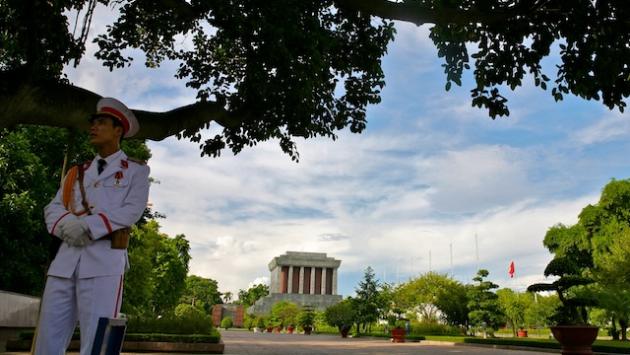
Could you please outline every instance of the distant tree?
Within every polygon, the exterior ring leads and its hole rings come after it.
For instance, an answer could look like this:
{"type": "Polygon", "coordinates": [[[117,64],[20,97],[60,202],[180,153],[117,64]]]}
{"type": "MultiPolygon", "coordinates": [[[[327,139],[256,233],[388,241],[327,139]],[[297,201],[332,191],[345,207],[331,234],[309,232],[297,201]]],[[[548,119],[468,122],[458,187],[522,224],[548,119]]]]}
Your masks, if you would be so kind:
{"type": "Polygon", "coordinates": [[[606,311],[605,313],[608,317],[607,323],[606,325],[611,327],[611,334],[614,340],[619,340],[619,335],[624,342],[628,340],[627,334],[629,318],[630,318],[630,290],[628,290],[629,286],[625,285],[619,285],[619,288],[611,285],[599,284],[592,288],[595,296],[598,301],[598,306],[602,308],[606,311]],[[617,331],[616,324],[619,324],[619,330],[617,331]]]}
{"type": "Polygon", "coordinates": [[[519,293],[507,288],[497,290],[498,301],[499,307],[512,329],[513,335],[515,338],[517,335],[517,330],[525,325],[525,315],[532,302],[531,298],[531,294],[525,293],[519,293]]]}
{"type": "Polygon", "coordinates": [[[473,279],[476,283],[471,286],[468,290],[468,305],[469,313],[468,315],[470,323],[473,327],[481,328],[484,332],[488,332],[491,337],[501,324],[501,320],[503,315],[499,307],[498,296],[492,290],[497,289],[498,285],[484,279],[490,274],[486,269],[480,269],[477,274],[473,279]]]}
{"type": "Polygon", "coordinates": [[[257,284],[252,286],[246,290],[239,290],[238,295],[238,299],[236,303],[244,305],[245,308],[252,306],[257,300],[269,294],[269,286],[264,284],[257,284]]]}
{"type": "Polygon", "coordinates": [[[552,294],[545,296],[539,294],[535,295],[531,294],[534,300],[526,310],[525,313],[525,323],[532,328],[542,328],[552,326],[548,319],[550,315],[555,313],[557,308],[560,306],[560,302],[556,294],[552,294]]]}
{"type": "Polygon", "coordinates": [[[230,303],[232,300],[233,295],[232,292],[228,291],[224,293],[223,294],[223,302],[226,303],[230,303]]]}
{"type": "Polygon", "coordinates": [[[188,263],[190,259],[188,243],[183,235],[179,235],[174,238],[170,238],[159,231],[159,224],[155,221],[150,221],[140,227],[134,227],[130,238],[129,255],[130,263],[134,266],[125,274],[126,291],[123,296],[123,313],[136,315],[140,314],[152,316],[170,314],[178,304],[186,286],[186,277],[188,270],[188,263]]]}
{"type": "Polygon", "coordinates": [[[218,290],[218,282],[215,280],[194,275],[190,275],[186,277],[185,288],[179,302],[187,304],[203,309],[208,314],[210,314],[213,305],[222,303],[221,294],[218,290]]]}
{"type": "Polygon", "coordinates": [[[380,295],[382,285],[376,277],[373,269],[368,266],[365,271],[363,278],[355,289],[356,297],[352,299],[356,312],[357,332],[361,332],[361,328],[365,331],[370,332],[371,324],[377,320],[381,309],[387,307],[380,295]]]}
{"type": "Polygon", "coordinates": [[[395,296],[395,287],[388,283],[383,282],[380,286],[378,295],[378,299],[377,303],[379,304],[378,315],[378,319],[387,319],[389,315],[393,312],[400,316],[402,310],[397,306],[395,296]]]}
{"type": "Polygon", "coordinates": [[[395,298],[397,307],[411,311],[420,313],[422,319],[426,321],[438,321],[440,317],[446,322],[452,325],[466,325],[468,317],[466,287],[445,274],[441,274],[433,272],[429,272],[400,285],[395,292],[395,298]]]}

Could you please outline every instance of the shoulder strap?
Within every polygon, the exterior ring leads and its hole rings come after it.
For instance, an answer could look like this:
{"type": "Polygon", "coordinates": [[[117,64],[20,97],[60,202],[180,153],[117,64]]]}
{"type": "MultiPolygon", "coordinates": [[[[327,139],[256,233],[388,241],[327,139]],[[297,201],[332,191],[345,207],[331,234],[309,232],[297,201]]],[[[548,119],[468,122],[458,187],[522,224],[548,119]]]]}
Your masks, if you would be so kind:
{"type": "Polygon", "coordinates": [[[89,207],[89,205],[86,199],[86,196],[83,179],[84,181],[84,169],[83,165],[79,165],[78,170],[78,178],[81,195],[82,200],[81,201],[81,202],[85,212],[86,211],[88,215],[91,215],[91,211],[89,207]]]}
{"type": "Polygon", "coordinates": [[[70,204],[72,200],[73,185],[76,180],[78,172],[78,166],[73,166],[68,172],[64,180],[62,194],[62,201],[65,208],[69,210],[70,204]]]}

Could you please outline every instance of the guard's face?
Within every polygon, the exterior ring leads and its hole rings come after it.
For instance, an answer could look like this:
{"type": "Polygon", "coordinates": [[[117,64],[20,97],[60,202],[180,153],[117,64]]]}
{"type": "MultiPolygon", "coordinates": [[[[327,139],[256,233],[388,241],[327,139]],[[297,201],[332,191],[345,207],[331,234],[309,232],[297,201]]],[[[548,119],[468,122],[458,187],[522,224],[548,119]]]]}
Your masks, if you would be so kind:
{"type": "Polygon", "coordinates": [[[92,119],[89,133],[90,139],[90,143],[96,146],[99,146],[109,144],[118,144],[122,135],[123,131],[122,127],[114,126],[112,118],[105,116],[99,116],[92,119]]]}

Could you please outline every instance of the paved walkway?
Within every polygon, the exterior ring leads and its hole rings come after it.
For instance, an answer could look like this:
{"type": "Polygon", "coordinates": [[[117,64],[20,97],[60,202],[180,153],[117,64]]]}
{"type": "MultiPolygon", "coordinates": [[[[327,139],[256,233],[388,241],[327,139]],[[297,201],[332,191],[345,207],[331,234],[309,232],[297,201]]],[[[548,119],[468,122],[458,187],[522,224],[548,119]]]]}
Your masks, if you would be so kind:
{"type": "MultiPolygon", "coordinates": [[[[306,354],[382,354],[386,355],[397,354],[420,354],[443,355],[447,354],[502,355],[549,355],[545,352],[495,349],[469,346],[439,345],[426,345],[419,343],[392,343],[385,339],[349,338],[344,339],[339,336],[325,335],[314,335],[308,336],[296,334],[256,333],[245,331],[222,331],[222,338],[225,345],[225,354],[293,354],[297,355],[306,354]]],[[[2,353],[4,354],[19,355],[28,355],[27,352],[2,353]]],[[[123,353],[123,355],[135,355],[132,353],[123,353]]],[[[75,351],[67,354],[77,355],[75,351]]]]}
{"type": "Polygon", "coordinates": [[[222,331],[222,338],[225,345],[225,354],[388,354],[430,354],[434,355],[449,354],[530,355],[536,355],[549,354],[542,352],[509,350],[505,350],[464,346],[425,345],[418,343],[392,343],[384,339],[380,340],[361,338],[354,339],[350,338],[344,339],[338,336],[326,335],[313,335],[309,336],[293,334],[257,333],[242,331],[222,331]]]}

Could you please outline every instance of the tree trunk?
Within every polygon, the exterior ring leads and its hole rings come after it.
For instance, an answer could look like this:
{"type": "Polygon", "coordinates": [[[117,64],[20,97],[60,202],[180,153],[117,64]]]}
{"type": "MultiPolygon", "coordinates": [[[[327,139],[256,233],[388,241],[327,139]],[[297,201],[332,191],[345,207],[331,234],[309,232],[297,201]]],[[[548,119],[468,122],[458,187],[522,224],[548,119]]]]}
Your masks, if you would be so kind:
{"type": "Polygon", "coordinates": [[[517,335],[516,322],[512,320],[510,320],[511,325],[513,334],[513,337],[517,337],[517,335]]]}
{"type": "Polygon", "coordinates": [[[611,320],[611,328],[610,332],[612,337],[612,340],[619,340],[619,332],[617,331],[616,324],[616,320],[614,316],[613,316],[611,320]]]}
{"type": "Polygon", "coordinates": [[[628,320],[627,318],[621,318],[620,317],[619,322],[621,333],[621,339],[622,341],[626,341],[628,340],[627,336],[628,320]]]}

